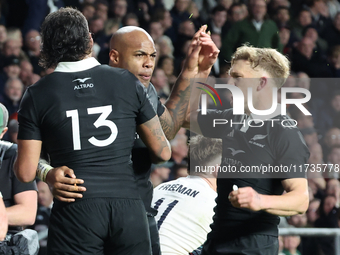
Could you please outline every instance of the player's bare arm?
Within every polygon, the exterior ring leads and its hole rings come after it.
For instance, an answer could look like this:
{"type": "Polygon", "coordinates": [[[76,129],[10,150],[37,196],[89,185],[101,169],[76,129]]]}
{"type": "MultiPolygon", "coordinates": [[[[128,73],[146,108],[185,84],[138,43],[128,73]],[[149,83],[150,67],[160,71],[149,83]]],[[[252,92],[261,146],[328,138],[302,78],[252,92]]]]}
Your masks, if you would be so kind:
{"type": "MultiPolygon", "coordinates": [[[[218,57],[219,51],[215,44],[212,41],[209,34],[200,33],[203,35],[199,38],[202,42],[201,45],[201,49],[199,53],[198,69],[198,73],[195,78],[207,78],[210,72],[213,65],[218,57]]],[[[199,99],[202,91],[198,89],[191,91],[191,101],[188,105],[186,114],[183,126],[184,127],[198,134],[201,134],[201,131],[197,122],[198,109],[199,105],[199,99]]],[[[201,87],[204,85],[195,84],[196,87],[201,87]]]]}
{"type": "MultiPolygon", "coordinates": [[[[80,179],[76,179],[74,174],[72,170],[65,166],[62,167],[54,168],[47,173],[45,182],[46,181],[52,189],[53,195],[61,201],[68,202],[73,202],[76,198],[80,198],[83,196],[79,193],[74,192],[76,191],[86,191],[86,188],[84,187],[75,186],[74,184],[82,184],[84,181],[80,179]],[[68,176],[72,178],[66,177],[68,176]]],[[[36,176],[36,172],[38,164],[40,158],[41,146],[41,141],[35,140],[18,140],[18,154],[17,159],[14,165],[14,171],[18,179],[22,182],[30,182],[34,180],[36,176]]]]}
{"type": "Polygon", "coordinates": [[[205,33],[207,26],[205,25],[200,28],[193,37],[182,71],[177,80],[166,103],[165,104],[166,108],[164,112],[160,117],[160,121],[164,132],[168,139],[173,139],[176,134],[181,127],[185,117],[187,110],[188,102],[190,98],[190,79],[195,77],[198,72],[198,53],[200,49],[199,38],[201,33],[205,33]]]}
{"type": "MultiPolygon", "coordinates": [[[[190,94],[190,89],[188,85],[184,90],[180,90],[175,83],[174,89],[165,105],[166,107],[164,113],[160,117],[160,122],[164,132],[166,136],[169,140],[173,139],[178,131],[182,125],[181,126],[181,121],[185,115],[187,110],[187,106],[185,103],[185,101],[189,100],[190,94]]],[[[176,82],[177,83],[182,84],[186,83],[190,83],[190,78],[186,78],[181,76],[180,75],[176,82]]]]}
{"type": "MultiPolygon", "coordinates": [[[[188,106],[184,123],[183,122],[183,127],[190,130],[191,131],[202,135],[202,133],[197,120],[199,105],[199,101],[202,91],[203,90],[197,89],[193,90],[192,89],[191,100],[190,105],[188,106]]],[[[195,84],[196,87],[203,87],[203,85],[199,84],[195,84]]]]}
{"type": "Polygon", "coordinates": [[[40,157],[42,142],[38,140],[22,140],[18,139],[17,143],[18,147],[18,153],[17,158],[14,164],[14,172],[16,175],[18,180],[22,182],[33,182],[36,176],[36,171],[40,157]]]}
{"type": "Polygon", "coordinates": [[[230,201],[234,207],[242,208],[246,208],[255,211],[264,210],[269,213],[276,215],[283,216],[288,216],[305,213],[308,208],[309,201],[308,190],[308,186],[307,179],[303,178],[294,178],[290,179],[282,180],[282,184],[286,193],[282,195],[265,195],[257,193],[254,189],[250,187],[246,187],[240,188],[236,191],[232,191],[229,196],[230,201]]]}
{"type": "Polygon", "coordinates": [[[217,58],[219,51],[211,39],[210,34],[206,33],[207,26],[203,25],[194,36],[190,46],[184,66],[180,75],[177,80],[165,105],[166,110],[160,117],[162,127],[168,139],[172,139],[183,125],[184,122],[187,116],[191,90],[190,85],[190,79],[195,78],[207,78],[213,65],[217,58]]]}
{"type": "Polygon", "coordinates": [[[36,190],[27,190],[22,192],[21,192],[14,195],[14,205],[6,208],[6,210],[8,218],[8,225],[11,226],[24,226],[33,225],[35,221],[36,217],[37,207],[37,197],[38,195],[36,190]]]}
{"type": "Polygon", "coordinates": [[[277,215],[288,216],[297,214],[301,214],[305,213],[308,208],[309,204],[308,186],[307,179],[303,178],[291,178],[293,179],[288,179],[281,181],[286,193],[278,197],[280,198],[275,198],[275,196],[264,199],[264,207],[267,212],[277,215]]]}
{"type": "Polygon", "coordinates": [[[150,149],[151,156],[153,163],[158,163],[169,160],[171,156],[171,148],[169,142],[165,136],[160,124],[159,120],[157,116],[153,117],[153,118],[137,127],[137,132],[146,146],[150,149]]]}

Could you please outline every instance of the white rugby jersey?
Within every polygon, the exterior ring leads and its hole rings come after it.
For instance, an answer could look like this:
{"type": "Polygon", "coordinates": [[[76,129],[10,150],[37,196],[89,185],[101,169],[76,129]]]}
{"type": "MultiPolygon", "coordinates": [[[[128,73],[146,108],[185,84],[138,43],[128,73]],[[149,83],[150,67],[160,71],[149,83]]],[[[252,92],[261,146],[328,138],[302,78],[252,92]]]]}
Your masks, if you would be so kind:
{"type": "Polygon", "coordinates": [[[176,180],[164,183],[155,188],[152,202],[152,206],[159,211],[155,218],[159,231],[161,251],[163,255],[170,254],[187,254],[203,244],[206,239],[207,233],[211,231],[210,226],[214,213],[213,209],[216,205],[215,200],[217,193],[211,188],[207,182],[200,177],[194,176],[190,176],[180,178],[176,180]]]}

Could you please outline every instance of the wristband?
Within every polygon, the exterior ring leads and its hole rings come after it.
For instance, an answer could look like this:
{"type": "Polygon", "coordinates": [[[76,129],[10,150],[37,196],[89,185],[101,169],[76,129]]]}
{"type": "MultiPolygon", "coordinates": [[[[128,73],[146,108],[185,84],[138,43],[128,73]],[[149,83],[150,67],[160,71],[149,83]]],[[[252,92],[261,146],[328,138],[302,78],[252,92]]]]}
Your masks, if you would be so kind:
{"type": "Polygon", "coordinates": [[[2,192],[0,190],[0,198],[3,198],[2,192]]]}
{"type": "Polygon", "coordinates": [[[54,168],[46,163],[48,162],[45,163],[41,161],[39,161],[36,175],[38,178],[45,182],[46,180],[46,176],[48,172],[52,169],[54,168]]]}

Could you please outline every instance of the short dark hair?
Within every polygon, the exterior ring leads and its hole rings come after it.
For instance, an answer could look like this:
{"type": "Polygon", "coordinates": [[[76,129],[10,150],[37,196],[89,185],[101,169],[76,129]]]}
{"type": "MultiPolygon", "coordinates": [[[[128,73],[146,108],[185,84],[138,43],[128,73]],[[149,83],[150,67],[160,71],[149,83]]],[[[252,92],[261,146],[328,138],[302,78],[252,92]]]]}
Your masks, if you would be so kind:
{"type": "Polygon", "coordinates": [[[173,171],[173,173],[174,171],[176,178],[179,170],[180,169],[185,168],[188,174],[190,174],[188,166],[188,164],[184,162],[183,163],[177,164],[175,164],[173,171]]]}
{"type": "Polygon", "coordinates": [[[310,10],[306,8],[302,8],[298,13],[298,17],[302,12],[306,12],[311,13],[310,10]]]}
{"type": "Polygon", "coordinates": [[[282,10],[287,10],[289,13],[289,8],[286,6],[281,6],[277,7],[275,11],[275,15],[276,15],[282,10]]]}
{"type": "Polygon", "coordinates": [[[164,8],[157,8],[155,12],[153,14],[151,20],[156,21],[160,21],[164,19],[165,15],[165,13],[168,11],[164,8]]]}
{"type": "Polygon", "coordinates": [[[328,56],[330,57],[335,56],[336,58],[339,54],[340,56],[340,45],[336,45],[334,46],[328,50],[328,56]]]}
{"type": "Polygon", "coordinates": [[[94,15],[90,20],[89,18],[88,24],[91,25],[94,21],[102,19],[100,16],[96,15],[94,15]]]}
{"type": "Polygon", "coordinates": [[[322,0],[306,0],[305,3],[307,7],[313,7],[316,2],[324,1],[322,0]]]}
{"type": "Polygon", "coordinates": [[[82,11],[87,7],[93,7],[95,10],[95,5],[91,3],[86,2],[82,4],[80,8],[81,12],[82,11]]]}
{"type": "Polygon", "coordinates": [[[222,140],[220,139],[211,138],[207,138],[201,135],[197,135],[195,136],[191,136],[190,138],[189,147],[189,151],[188,156],[190,165],[188,169],[191,169],[191,167],[200,166],[204,166],[210,162],[213,158],[220,154],[222,154],[222,140]]]}
{"type": "Polygon", "coordinates": [[[48,68],[55,67],[59,62],[66,61],[78,61],[82,59],[87,55],[91,53],[91,38],[89,32],[88,25],[85,16],[79,11],[75,9],[67,7],[68,8],[61,8],[57,11],[49,14],[45,19],[42,25],[41,31],[42,39],[42,49],[39,64],[44,68],[48,68]]]}
{"type": "Polygon", "coordinates": [[[229,7],[228,14],[231,15],[232,14],[232,10],[234,7],[238,7],[242,8],[242,4],[240,3],[234,3],[229,7]]]}
{"type": "Polygon", "coordinates": [[[304,37],[307,32],[309,29],[313,29],[316,30],[317,34],[319,34],[318,31],[317,27],[315,25],[311,24],[306,26],[305,26],[302,31],[302,36],[304,37]]]}
{"type": "Polygon", "coordinates": [[[139,21],[138,16],[134,13],[127,13],[124,17],[122,21],[122,24],[126,25],[128,19],[132,19],[137,20],[138,23],[139,21]]]}
{"type": "Polygon", "coordinates": [[[162,66],[165,60],[170,59],[174,60],[173,59],[173,57],[167,55],[163,55],[162,57],[161,55],[158,61],[157,67],[160,68],[162,68],[162,66]]]}
{"type": "Polygon", "coordinates": [[[98,8],[98,5],[101,4],[107,6],[105,7],[109,7],[109,2],[106,0],[96,0],[94,5],[95,5],[96,8],[98,8]]]}
{"type": "Polygon", "coordinates": [[[211,12],[212,15],[216,14],[216,12],[223,12],[223,11],[227,12],[227,9],[222,5],[218,5],[214,7],[211,12]]]}

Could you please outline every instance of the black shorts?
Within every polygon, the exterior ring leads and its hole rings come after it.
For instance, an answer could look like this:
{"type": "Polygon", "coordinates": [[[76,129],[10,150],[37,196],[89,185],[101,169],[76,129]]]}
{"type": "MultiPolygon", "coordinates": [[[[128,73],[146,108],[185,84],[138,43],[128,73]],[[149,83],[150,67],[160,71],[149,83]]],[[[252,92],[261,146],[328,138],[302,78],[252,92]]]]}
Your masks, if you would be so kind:
{"type": "Polygon", "coordinates": [[[151,255],[151,249],[148,225],[144,207],[142,201],[138,199],[97,198],[92,198],[70,204],[57,210],[53,210],[51,215],[48,238],[48,255],[109,255],[113,254],[118,255],[140,255],[142,254],[151,255]]]}
{"type": "Polygon", "coordinates": [[[273,255],[278,254],[279,243],[277,237],[265,235],[251,235],[247,236],[241,237],[226,241],[218,240],[207,240],[203,246],[203,249],[201,255],[273,255]]]}
{"type": "Polygon", "coordinates": [[[147,219],[148,219],[150,236],[151,241],[152,253],[154,255],[161,255],[160,246],[159,235],[157,225],[154,216],[148,216],[147,219]]]}

